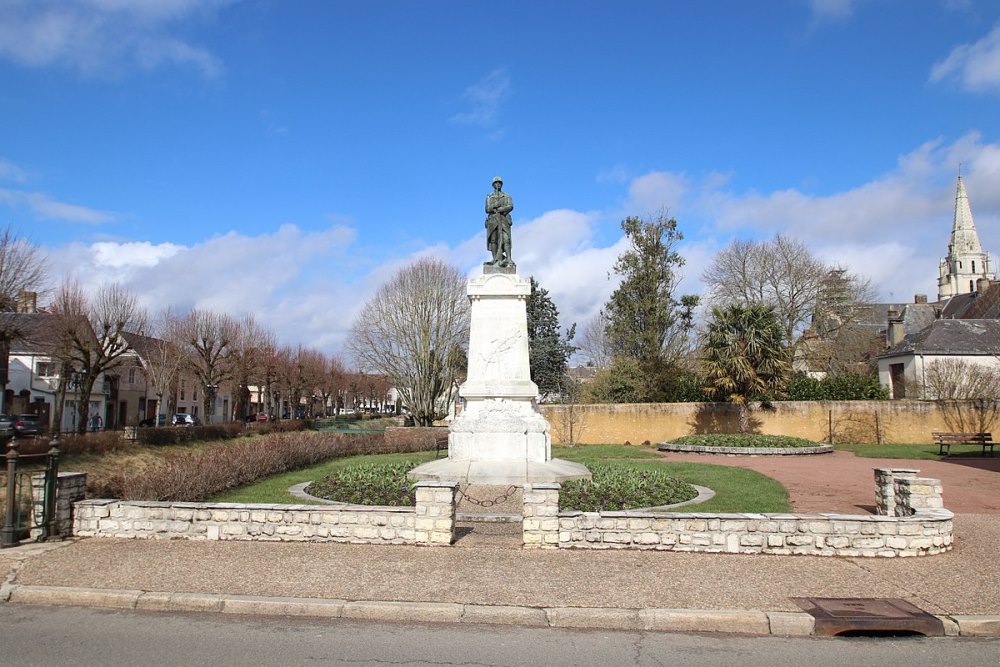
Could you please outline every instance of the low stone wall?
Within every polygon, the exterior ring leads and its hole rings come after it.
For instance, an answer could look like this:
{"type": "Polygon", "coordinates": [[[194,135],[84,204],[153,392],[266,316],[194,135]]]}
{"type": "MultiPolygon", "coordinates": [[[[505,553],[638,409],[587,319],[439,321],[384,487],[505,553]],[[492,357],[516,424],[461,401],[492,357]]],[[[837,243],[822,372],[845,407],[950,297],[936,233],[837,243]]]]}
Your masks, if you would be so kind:
{"type": "Polygon", "coordinates": [[[883,495],[891,480],[893,515],[684,513],[635,511],[596,513],[558,510],[559,484],[537,484],[526,487],[524,493],[523,545],[528,548],[636,549],[723,553],[863,557],[926,556],[951,550],[953,540],[953,514],[942,507],[940,481],[915,477],[915,471],[903,471],[899,478],[889,469],[881,469],[881,483],[875,491],[880,508],[887,502],[883,495]]]}
{"type": "Polygon", "coordinates": [[[215,503],[127,501],[100,499],[79,501],[74,506],[73,535],[85,537],[220,540],[342,542],[377,544],[445,545],[453,543],[457,484],[449,482],[421,482],[416,485],[416,507],[389,507],[215,503]]]}

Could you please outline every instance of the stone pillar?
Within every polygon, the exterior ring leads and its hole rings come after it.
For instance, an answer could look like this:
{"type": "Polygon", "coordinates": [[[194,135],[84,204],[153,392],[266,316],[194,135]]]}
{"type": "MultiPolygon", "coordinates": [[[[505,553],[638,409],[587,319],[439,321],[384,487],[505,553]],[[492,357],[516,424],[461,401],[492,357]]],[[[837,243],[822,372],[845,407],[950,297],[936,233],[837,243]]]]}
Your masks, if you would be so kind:
{"type": "Polygon", "coordinates": [[[559,548],[559,527],[558,510],[560,483],[531,483],[524,487],[522,531],[524,548],[559,548]]]}
{"type": "MultiPolygon", "coordinates": [[[[54,519],[54,535],[66,537],[71,536],[73,529],[73,503],[85,499],[86,495],[86,483],[87,477],[85,473],[69,472],[60,472],[57,477],[54,519]]],[[[44,519],[45,474],[38,474],[31,477],[32,497],[32,522],[33,526],[30,533],[31,539],[38,539],[42,533],[40,526],[44,519]]]]}
{"type": "Polygon", "coordinates": [[[456,513],[456,498],[459,485],[455,482],[423,481],[415,484],[416,505],[415,536],[415,543],[429,545],[449,545],[453,542],[456,513]]]}
{"type": "Polygon", "coordinates": [[[874,468],[876,509],[876,515],[896,516],[896,496],[895,479],[915,478],[919,470],[906,468],[874,468]]]}
{"type": "Polygon", "coordinates": [[[897,479],[895,483],[895,516],[909,516],[927,510],[943,509],[943,488],[939,479],[911,477],[897,479]]]}

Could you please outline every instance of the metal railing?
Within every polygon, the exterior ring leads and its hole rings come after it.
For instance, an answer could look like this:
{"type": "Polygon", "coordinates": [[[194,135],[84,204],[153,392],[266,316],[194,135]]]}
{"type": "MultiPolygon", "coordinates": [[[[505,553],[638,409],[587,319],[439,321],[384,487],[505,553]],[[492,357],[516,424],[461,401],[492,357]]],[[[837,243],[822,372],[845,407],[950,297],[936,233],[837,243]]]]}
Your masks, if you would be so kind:
{"type": "Polygon", "coordinates": [[[3,524],[0,530],[0,548],[15,546],[35,528],[40,529],[39,541],[55,537],[58,531],[55,520],[55,512],[59,457],[60,453],[58,436],[54,436],[48,452],[37,454],[20,454],[21,441],[12,437],[7,443],[5,462],[5,501],[3,507],[3,524]],[[38,500],[33,496],[31,478],[39,474],[44,474],[44,489],[40,512],[35,511],[38,500]]]}

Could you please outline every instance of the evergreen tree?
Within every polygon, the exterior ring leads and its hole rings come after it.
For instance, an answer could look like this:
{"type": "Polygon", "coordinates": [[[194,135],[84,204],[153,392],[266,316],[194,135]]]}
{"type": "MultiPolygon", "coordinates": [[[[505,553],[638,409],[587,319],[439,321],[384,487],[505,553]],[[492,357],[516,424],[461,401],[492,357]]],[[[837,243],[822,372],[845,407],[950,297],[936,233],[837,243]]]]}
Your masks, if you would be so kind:
{"type": "Polygon", "coordinates": [[[687,349],[693,324],[693,311],[699,301],[695,295],[674,296],[680,276],[677,271],[685,262],[674,246],[684,238],[673,219],[665,219],[662,215],[654,220],[644,221],[636,217],[627,217],[620,225],[632,247],[619,255],[613,271],[623,279],[603,309],[606,341],[613,356],[636,360],[646,376],[646,390],[641,400],[664,400],[664,386],[669,380],[682,353],[687,349]]]}
{"type": "Polygon", "coordinates": [[[569,357],[576,349],[571,343],[575,333],[575,323],[567,330],[565,336],[561,336],[557,308],[549,296],[548,291],[540,287],[535,278],[530,277],[531,293],[526,304],[531,379],[538,387],[543,401],[552,394],[559,394],[565,383],[566,364],[569,357]]]}
{"type": "Polygon", "coordinates": [[[748,433],[750,424],[750,401],[773,398],[781,393],[790,368],[783,329],[773,307],[756,304],[732,304],[724,308],[714,307],[703,345],[703,362],[708,386],[704,389],[710,396],[736,403],[740,410],[740,433],[748,433]]]}

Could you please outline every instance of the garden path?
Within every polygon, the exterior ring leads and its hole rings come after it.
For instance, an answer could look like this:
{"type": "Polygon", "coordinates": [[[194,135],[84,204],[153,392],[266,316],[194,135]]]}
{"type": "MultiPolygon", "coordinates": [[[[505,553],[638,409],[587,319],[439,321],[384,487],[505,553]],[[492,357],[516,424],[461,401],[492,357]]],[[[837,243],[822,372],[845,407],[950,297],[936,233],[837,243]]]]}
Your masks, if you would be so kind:
{"type": "Polygon", "coordinates": [[[1000,514],[1000,458],[953,458],[940,461],[858,457],[852,452],[836,451],[831,454],[800,456],[731,456],[666,452],[658,452],[665,460],[715,464],[743,467],[759,472],[782,483],[788,489],[793,512],[830,512],[853,513],[874,511],[874,486],[873,467],[894,467],[918,469],[920,476],[941,479],[943,486],[945,508],[957,513],[1000,514]]]}

